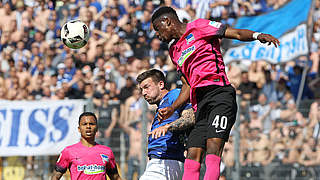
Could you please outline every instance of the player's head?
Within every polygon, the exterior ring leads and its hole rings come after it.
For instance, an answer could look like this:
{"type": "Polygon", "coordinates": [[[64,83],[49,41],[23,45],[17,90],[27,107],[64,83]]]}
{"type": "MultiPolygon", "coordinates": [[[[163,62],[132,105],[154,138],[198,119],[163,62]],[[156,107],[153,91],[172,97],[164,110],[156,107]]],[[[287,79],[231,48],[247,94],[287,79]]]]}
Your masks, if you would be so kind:
{"type": "Polygon", "coordinates": [[[138,83],[138,85],[144,98],[149,104],[155,104],[159,103],[162,98],[163,93],[163,90],[167,90],[166,82],[164,74],[159,70],[155,69],[152,69],[139,74],[136,80],[138,83]]]}
{"type": "Polygon", "coordinates": [[[97,118],[95,114],[91,112],[83,112],[79,117],[78,127],[78,131],[80,132],[82,138],[89,139],[94,139],[97,131],[98,129],[97,122],[97,118]]]}
{"type": "Polygon", "coordinates": [[[156,32],[156,34],[160,40],[169,43],[173,38],[174,40],[174,33],[176,28],[178,28],[175,25],[182,22],[180,22],[176,12],[173,8],[166,6],[162,6],[155,11],[152,16],[152,21],[153,27],[156,32]]]}

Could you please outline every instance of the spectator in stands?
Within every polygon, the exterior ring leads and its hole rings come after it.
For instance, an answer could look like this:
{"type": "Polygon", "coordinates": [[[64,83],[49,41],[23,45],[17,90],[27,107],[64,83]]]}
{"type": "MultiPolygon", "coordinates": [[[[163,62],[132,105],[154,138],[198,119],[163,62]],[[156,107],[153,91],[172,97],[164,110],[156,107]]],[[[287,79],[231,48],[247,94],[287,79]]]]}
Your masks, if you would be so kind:
{"type": "Polygon", "coordinates": [[[166,75],[167,75],[168,71],[171,70],[169,65],[167,63],[167,55],[166,57],[163,53],[163,55],[160,55],[156,56],[156,64],[154,66],[155,69],[159,69],[161,71],[166,75]]]}
{"type": "Polygon", "coordinates": [[[230,0],[212,0],[214,1],[210,1],[209,6],[210,7],[208,11],[207,10],[206,18],[209,19],[220,21],[222,16],[222,12],[230,6],[231,2],[230,0]]]}
{"type": "Polygon", "coordinates": [[[261,92],[267,96],[268,98],[268,103],[273,102],[277,102],[278,98],[277,100],[276,83],[273,79],[272,81],[271,72],[269,70],[265,70],[264,73],[265,79],[265,83],[262,88],[261,92]]]}
{"type": "Polygon", "coordinates": [[[289,90],[287,86],[287,82],[284,78],[280,78],[276,85],[276,89],[275,94],[276,92],[277,106],[279,107],[283,107],[286,103],[286,101],[285,96],[288,91],[289,93],[289,90]]]}
{"type": "MultiPolygon", "coordinates": [[[[66,74],[72,78],[75,74],[76,73],[76,69],[74,65],[73,60],[71,56],[69,56],[65,59],[64,63],[65,67],[65,74],[66,74]]],[[[59,68],[59,65],[58,66],[59,68]]]]}
{"type": "Polygon", "coordinates": [[[72,75],[66,73],[65,70],[66,72],[66,67],[64,63],[60,63],[59,65],[58,63],[57,70],[58,68],[58,73],[57,77],[58,83],[62,83],[63,81],[70,82],[72,79],[72,75]]]}
{"type": "Polygon", "coordinates": [[[128,97],[129,98],[131,96],[133,91],[135,87],[135,84],[132,78],[131,77],[127,77],[126,79],[126,83],[124,87],[122,89],[121,87],[120,93],[119,95],[121,104],[124,104],[128,97]]]}
{"type": "Polygon", "coordinates": [[[141,96],[140,92],[136,87],[133,91],[132,96],[131,96],[126,100],[124,105],[122,109],[121,108],[121,113],[123,113],[121,123],[126,123],[130,124],[132,122],[139,121],[141,117],[142,112],[141,107],[141,96]]]}
{"type": "Polygon", "coordinates": [[[263,134],[261,129],[257,128],[254,128],[250,130],[250,139],[248,140],[247,151],[247,163],[253,165],[254,169],[259,172],[260,179],[261,178],[263,178],[262,172],[264,171],[263,166],[265,166],[269,164],[273,159],[272,152],[272,146],[271,142],[266,134],[263,134]]]}
{"type": "Polygon", "coordinates": [[[121,93],[121,89],[126,86],[126,80],[128,76],[127,73],[126,65],[124,64],[123,64],[118,67],[117,71],[115,71],[115,82],[117,86],[117,88],[120,92],[120,101],[122,96],[121,93]]]}
{"type": "Polygon", "coordinates": [[[268,104],[267,100],[267,96],[265,94],[261,93],[258,98],[258,104],[253,107],[257,108],[258,114],[258,118],[261,118],[261,120],[263,124],[263,133],[268,134],[270,131],[272,126],[272,122],[275,120],[274,117],[271,116],[272,113],[271,112],[272,108],[274,108],[274,103],[268,104]]]}
{"type": "Polygon", "coordinates": [[[150,43],[150,47],[151,47],[149,51],[147,52],[146,56],[150,57],[150,60],[149,61],[151,66],[154,66],[156,62],[156,58],[157,56],[161,56],[164,55],[164,51],[162,50],[160,44],[161,46],[161,41],[157,38],[153,38],[150,43]]]}
{"type": "MultiPolygon", "coordinates": [[[[297,64],[295,66],[290,68],[288,72],[288,76],[290,83],[290,90],[295,100],[298,98],[299,89],[302,77],[303,67],[297,64]]],[[[314,97],[312,92],[308,86],[308,80],[307,80],[304,85],[304,86],[301,99],[302,98],[303,99],[308,98],[306,99],[311,99],[314,97]]],[[[311,72],[306,76],[313,79],[315,76],[315,72],[311,72]]],[[[304,61],[303,59],[302,61],[304,61]]],[[[306,61],[305,63],[307,63],[306,61]]]]}
{"type": "Polygon", "coordinates": [[[140,167],[139,165],[141,161],[141,148],[142,138],[141,140],[142,135],[141,133],[142,129],[142,125],[141,121],[130,122],[132,123],[127,122],[123,123],[119,123],[120,126],[125,132],[129,137],[129,143],[128,162],[127,179],[129,180],[133,180],[134,178],[134,173],[137,173],[137,177],[140,177],[140,167]]]}
{"type": "Polygon", "coordinates": [[[242,71],[241,76],[241,82],[238,88],[237,87],[238,92],[237,93],[241,95],[243,101],[248,101],[252,102],[256,100],[258,95],[258,90],[257,86],[255,82],[249,81],[248,74],[248,72],[244,71],[242,71]]]}
{"type": "Polygon", "coordinates": [[[250,117],[249,128],[254,129],[252,128],[256,128],[263,129],[263,123],[265,119],[270,113],[271,108],[264,114],[262,116],[258,116],[259,109],[258,106],[254,105],[256,106],[251,107],[250,112],[250,117]]]}
{"type": "Polygon", "coordinates": [[[137,39],[137,43],[136,41],[135,46],[133,50],[134,50],[134,56],[138,58],[139,59],[143,59],[143,57],[147,56],[148,52],[149,46],[147,42],[147,38],[144,31],[140,30],[137,34],[138,35],[137,39]]]}
{"type": "Polygon", "coordinates": [[[69,4],[69,8],[68,6],[69,11],[67,19],[67,21],[74,20],[78,19],[79,18],[78,13],[78,8],[76,4],[69,4]]]}
{"type": "Polygon", "coordinates": [[[234,167],[235,162],[234,151],[234,147],[233,138],[234,137],[230,136],[230,140],[225,145],[223,152],[224,156],[223,157],[223,161],[226,167],[226,175],[227,177],[231,177],[233,167],[234,167]]]}
{"type": "Polygon", "coordinates": [[[257,87],[260,89],[262,88],[265,83],[265,79],[263,70],[264,70],[261,62],[252,62],[250,65],[249,69],[248,74],[249,81],[256,83],[257,87]]]}
{"type": "Polygon", "coordinates": [[[309,116],[309,122],[308,127],[309,125],[309,131],[311,131],[313,132],[312,137],[316,139],[317,144],[320,138],[320,99],[318,98],[311,104],[310,109],[309,116]]]}
{"type": "Polygon", "coordinates": [[[97,112],[98,124],[99,128],[97,136],[97,142],[103,145],[109,146],[110,144],[110,139],[113,129],[115,126],[117,122],[118,117],[118,113],[116,108],[110,104],[110,96],[108,92],[107,92],[102,95],[101,105],[97,106],[97,112]]]}

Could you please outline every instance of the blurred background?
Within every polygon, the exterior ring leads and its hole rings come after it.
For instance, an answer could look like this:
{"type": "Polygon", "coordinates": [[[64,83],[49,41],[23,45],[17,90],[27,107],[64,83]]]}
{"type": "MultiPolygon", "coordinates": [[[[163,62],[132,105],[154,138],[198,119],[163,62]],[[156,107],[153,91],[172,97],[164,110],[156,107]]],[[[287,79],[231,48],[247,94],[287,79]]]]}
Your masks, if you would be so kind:
{"type": "MultiPolygon", "coordinates": [[[[239,110],[237,122],[232,130],[229,142],[225,145],[222,162],[222,179],[294,179],[319,179],[320,175],[320,81],[319,75],[320,7],[320,0],[134,0],[2,0],[0,6],[0,179],[9,180],[42,180],[50,178],[59,154],[63,148],[78,141],[80,136],[77,130],[78,117],[82,111],[91,111],[97,114],[100,128],[96,138],[99,143],[109,146],[114,152],[120,173],[125,180],[138,179],[146,166],[146,134],[149,125],[152,121],[155,108],[147,105],[136,88],[135,78],[140,73],[153,67],[163,71],[171,88],[179,87],[181,83],[168,54],[167,44],[161,43],[150,26],[152,11],[163,4],[175,8],[181,21],[190,22],[198,18],[205,18],[221,22],[236,28],[245,28],[271,34],[280,39],[281,44],[280,48],[262,45],[258,42],[242,43],[223,39],[221,43],[228,77],[237,91],[239,110]],[[60,40],[60,29],[65,22],[78,18],[85,22],[90,29],[90,39],[86,46],[78,50],[72,50],[64,46],[60,40]]],[[[63,179],[71,179],[67,172],[63,179]]]]}

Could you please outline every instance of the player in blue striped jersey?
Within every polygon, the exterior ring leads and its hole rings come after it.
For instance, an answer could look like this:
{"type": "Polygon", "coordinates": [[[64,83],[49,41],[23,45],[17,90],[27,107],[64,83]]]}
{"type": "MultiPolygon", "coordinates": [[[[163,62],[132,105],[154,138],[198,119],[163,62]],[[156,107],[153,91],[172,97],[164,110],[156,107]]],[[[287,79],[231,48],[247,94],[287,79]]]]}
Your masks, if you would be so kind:
{"type": "MultiPolygon", "coordinates": [[[[158,119],[158,113],[157,111],[152,124],[151,131],[149,132],[148,145],[148,153],[149,161],[145,171],[139,180],[151,180],[155,179],[164,180],[177,180],[182,179],[183,172],[184,152],[185,149],[184,144],[185,130],[186,130],[195,124],[195,119],[192,107],[190,103],[188,103],[175,111],[173,115],[169,118],[160,122],[158,119]]],[[[156,104],[159,109],[171,106],[173,102],[177,99],[180,93],[180,89],[174,89],[170,91],[166,88],[166,83],[164,75],[161,71],[155,69],[151,69],[140,74],[137,78],[137,82],[139,83],[139,87],[145,100],[150,104],[156,104]]]]}

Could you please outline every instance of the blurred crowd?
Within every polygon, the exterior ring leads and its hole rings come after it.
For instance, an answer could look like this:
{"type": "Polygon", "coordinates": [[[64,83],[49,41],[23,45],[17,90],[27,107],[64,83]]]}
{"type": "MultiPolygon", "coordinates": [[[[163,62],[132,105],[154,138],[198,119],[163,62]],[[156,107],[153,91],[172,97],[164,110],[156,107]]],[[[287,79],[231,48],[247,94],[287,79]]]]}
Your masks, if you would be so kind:
{"type": "MultiPolygon", "coordinates": [[[[118,124],[129,136],[129,141],[138,142],[139,122],[141,113],[142,99],[140,94],[136,87],[135,79],[138,74],[146,69],[155,68],[162,70],[167,76],[167,80],[171,88],[179,87],[180,83],[174,66],[170,61],[168,54],[168,47],[159,40],[150,26],[151,15],[154,9],[162,5],[166,5],[175,8],[181,21],[189,22],[199,18],[213,19],[232,26],[237,18],[243,16],[252,16],[272,11],[282,7],[289,0],[23,0],[2,0],[0,4],[0,100],[40,100],[85,99],[93,103],[93,108],[99,117],[102,129],[98,134],[101,143],[108,145],[114,129],[118,124]],[[90,39],[86,46],[78,50],[72,50],[63,45],[60,39],[60,29],[66,21],[79,19],[85,22],[90,30],[90,39]]],[[[290,164],[300,164],[306,166],[320,165],[320,146],[318,142],[320,129],[320,95],[319,60],[320,50],[319,46],[320,38],[320,1],[316,0],[314,11],[312,15],[312,37],[310,45],[310,53],[287,63],[273,64],[264,61],[254,62],[243,61],[233,62],[227,65],[228,76],[241,98],[240,105],[241,136],[240,159],[243,166],[267,167],[273,163],[290,164]],[[303,73],[307,73],[303,91],[299,96],[299,89],[303,73]],[[296,105],[301,96],[302,101],[296,105]]],[[[234,165],[233,147],[232,141],[226,145],[224,159],[226,166],[229,171],[234,165]]],[[[129,149],[130,168],[136,166],[140,155],[129,149]]],[[[262,168],[263,173],[270,173],[272,168],[262,168]]],[[[134,144],[130,144],[131,149],[140,149],[134,144]]],[[[152,119],[151,112],[148,118],[152,119]]],[[[132,169],[127,169],[131,174],[132,169]]]]}

